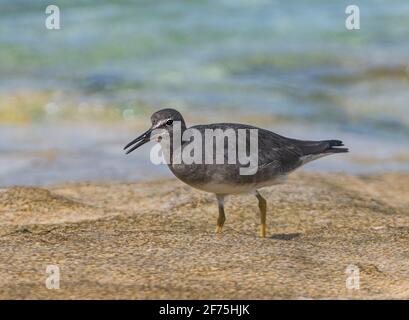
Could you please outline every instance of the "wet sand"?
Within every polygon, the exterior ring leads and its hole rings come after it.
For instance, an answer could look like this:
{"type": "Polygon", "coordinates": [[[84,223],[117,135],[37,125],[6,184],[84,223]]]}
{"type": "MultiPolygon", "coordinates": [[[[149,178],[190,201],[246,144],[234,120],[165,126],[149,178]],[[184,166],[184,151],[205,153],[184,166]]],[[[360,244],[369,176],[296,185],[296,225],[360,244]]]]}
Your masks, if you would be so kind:
{"type": "Polygon", "coordinates": [[[373,176],[351,176],[340,174],[297,173],[291,176],[287,184],[263,189],[262,193],[268,201],[267,238],[258,238],[257,200],[251,196],[233,196],[227,199],[226,212],[227,220],[223,234],[214,234],[217,212],[217,205],[213,195],[194,190],[173,179],[130,184],[108,183],[101,184],[89,183],[63,184],[46,188],[30,188],[20,187],[0,190],[0,299],[120,299],[234,299],[399,298],[409,298],[409,174],[395,173],[373,176]],[[45,287],[46,265],[59,265],[61,274],[60,290],[50,290],[45,287]],[[360,290],[346,289],[346,267],[353,264],[360,269],[360,290]]]}

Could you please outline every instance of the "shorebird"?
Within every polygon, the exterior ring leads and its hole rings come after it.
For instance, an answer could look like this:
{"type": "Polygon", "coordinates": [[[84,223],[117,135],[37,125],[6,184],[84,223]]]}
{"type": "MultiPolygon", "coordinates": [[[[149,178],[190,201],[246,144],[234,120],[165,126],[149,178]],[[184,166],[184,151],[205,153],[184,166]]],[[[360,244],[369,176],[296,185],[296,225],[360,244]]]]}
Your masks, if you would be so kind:
{"type": "MultiPolygon", "coordinates": [[[[344,144],[339,140],[306,141],[288,138],[267,130],[244,124],[232,123],[219,123],[194,126],[187,128],[183,116],[175,109],[163,109],[154,113],[151,117],[151,126],[148,130],[125,146],[126,154],[128,154],[144,144],[152,140],[163,142],[162,138],[167,137],[170,144],[170,152],[167,164],[174,175],[183,182],[193,187],[216,195],[219,213],[216,226],[216,233],[221,233],[225,221],[224,200],[227,195],[235,194],[252,193],[257,197],[260,213],[260,226],[259,233],[261,237],[265,237],[266,231],[266,201],[259,192],[259,189],[283,182],[288,174],[303,165],[313,160],[332,154],[349,152],[347,148],[339,148],[344,144]],[[220,129],[224,131],[229,130],[237,133],[243,129],[247,131],[256,129],[258,146],[256,155],[258,160],[257,171],[253,174],[244,175],[240,174],[241,163],[224,163],[220,164],[210,163],[175,163],[173,153],[182,152],[187,146],[190,141],[182,141],[176,148],[173,140],[176,135],[181,136],[188,129],[193,129],[204,135],[207,129],[215,130],[220,129]]],[[[223,140],[223,148],[227,149],[227,142],[223,140]]],[[[244,140],[249,144],[249,136],[244,140]]],[[[239,143],[239,139],[235,143],[239,143]]]]}

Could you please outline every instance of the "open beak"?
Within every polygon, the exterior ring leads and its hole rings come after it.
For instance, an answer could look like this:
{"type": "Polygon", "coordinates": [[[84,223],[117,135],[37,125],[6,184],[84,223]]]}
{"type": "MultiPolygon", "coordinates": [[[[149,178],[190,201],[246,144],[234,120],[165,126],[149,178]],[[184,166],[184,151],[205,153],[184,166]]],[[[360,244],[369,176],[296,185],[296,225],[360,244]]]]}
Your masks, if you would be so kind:
{"type": "Polygon", "coordinates": [[[124,150],[129,149],[126,151],[126,155],[127,154],[131,153],[133,151],[144,144],[150,141],[151,140],[151,136],[152,128],[150,128],[150,129],[132,141],[124,147],[124,150]],[[131,147],[133,148],[127,149],[132,146],[134,147],[131,147]]]}

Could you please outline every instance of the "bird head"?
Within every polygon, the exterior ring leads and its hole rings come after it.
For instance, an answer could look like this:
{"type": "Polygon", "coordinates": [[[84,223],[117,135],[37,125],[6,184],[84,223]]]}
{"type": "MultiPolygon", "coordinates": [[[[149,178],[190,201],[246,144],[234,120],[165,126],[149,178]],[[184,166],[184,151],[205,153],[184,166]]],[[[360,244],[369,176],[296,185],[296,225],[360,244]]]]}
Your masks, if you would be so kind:
{"type": "Polygon", "coordinates": [[[172,135],[174,130],[185,130],[185,123],[183,118],[181,114],[176,110],[168,108],[169,109],[163,109],[156,112],[151,116],[151,127],[147,131],[142,134],[125,146],[124,150],[129,149],[125,152],[128,154],[144,144],[152,140],[160,141],[164,135],[172,135]]]}

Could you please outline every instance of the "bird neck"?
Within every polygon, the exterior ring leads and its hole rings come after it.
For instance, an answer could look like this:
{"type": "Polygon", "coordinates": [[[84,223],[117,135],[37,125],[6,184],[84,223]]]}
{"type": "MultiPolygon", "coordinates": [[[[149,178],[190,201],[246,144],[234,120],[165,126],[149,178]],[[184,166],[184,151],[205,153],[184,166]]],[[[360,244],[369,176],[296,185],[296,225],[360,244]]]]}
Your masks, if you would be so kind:
{"type": "Polygon", "coordinates": [[[185,130],[187,129],[183,120],[179,122],[174,124],[173,129],[169,133],[168,140],[165,145],[162,145],[162,149],[165,156],[167,160],[169,165],[172,166],[175,162],[180,164],[180,159],[182,152],[184,141],[182,141],[182,137],[185,130]]]}

